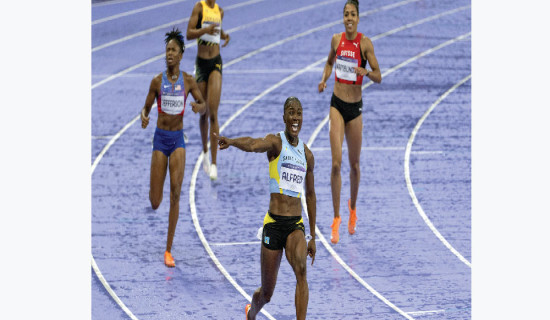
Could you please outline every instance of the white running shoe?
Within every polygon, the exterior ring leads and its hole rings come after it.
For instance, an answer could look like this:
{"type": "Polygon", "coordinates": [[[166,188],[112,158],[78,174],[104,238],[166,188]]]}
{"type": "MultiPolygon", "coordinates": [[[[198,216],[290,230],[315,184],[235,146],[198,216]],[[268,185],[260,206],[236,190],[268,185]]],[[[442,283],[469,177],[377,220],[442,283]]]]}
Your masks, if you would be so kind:
{"type": "Polygon", "coordinates": [[[216,164],[211,164],[210,167],[210,173],[209,171],[210,179],[213,180],[217,180],[217,169],[216,164]]]}
{"type": "Polygon", "coordinates": [[[203,170],[208,174],[210,170],[210,164],[209,157],[208,153],[206,153],[203,158],[203,170]]]}

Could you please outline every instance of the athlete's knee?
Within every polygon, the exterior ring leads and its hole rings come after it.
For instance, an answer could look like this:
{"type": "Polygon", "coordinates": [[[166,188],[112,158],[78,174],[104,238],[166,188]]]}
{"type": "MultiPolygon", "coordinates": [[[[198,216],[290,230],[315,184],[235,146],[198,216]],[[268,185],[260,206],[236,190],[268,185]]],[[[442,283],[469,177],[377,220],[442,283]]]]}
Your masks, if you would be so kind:
{"type": "Polygon", "coordinates": [[[305,280],[306,278],[307,270],[307,266],[306,259],[299,259],[299,261],[296,261],[293,266],[293,269],[295,273],[296,278],[298,281],[305,280]]]}
{"type": "Polygon", "coordinates": [[[217,123],[217,113],[215,112],[211,112],[209,116],[209,120],[211,124],[213,124],[217,123]]]}
{"type": "Polygon", "coordinates": [[[149,195],[149,199],[151,204],[152,209],[155,210],[159,207],[162,201],[162,195],[159,197],[154,197],[150,191],[149,195]]]}
{"type": "Polygon", "coordinates": [[[355,162],[350,164],[350,169],[351,173],[356,174],[356,175],[360,173],[360,166],[359,162],[355,162]]]}
{"type": "Polygon", "coordinates": [[[181,187],[181,185],[177,184],[175,185],[171,185],[170,199],[171,203],[178,203],[180,199],[181,187]]]}
{"type": "Polygon", "coordinates": [[[273,294],[273,290],[264,290],[266,289],[262,287],[260,291],[260,296],[261,300],[265,302],[265,303],[269,303],[271,299],[273,294]]]}
{"type": "Polygon", "coordinates": [[[340,175],[341,165],[341,161],[332,160],[332,168],[331,173],[333,176],[337,176],[340,175]]]}

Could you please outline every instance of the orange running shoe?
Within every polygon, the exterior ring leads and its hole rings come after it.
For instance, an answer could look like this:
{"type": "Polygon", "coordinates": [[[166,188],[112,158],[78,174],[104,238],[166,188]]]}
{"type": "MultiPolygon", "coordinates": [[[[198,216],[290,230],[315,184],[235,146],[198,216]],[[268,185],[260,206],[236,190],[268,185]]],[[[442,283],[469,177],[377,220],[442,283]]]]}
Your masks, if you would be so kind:
{"type": "Polygon", "coordinates": [[[339,232],[338,232],[341,221],[341,218],[339,217],[333,219],[333,222],[331,226],[332,230],[331,235],[331,242],[334,244],[338,243],[339,239],[339,232]]]}
{"type": "Polygon", "coordinates": [[[248,313],[251,307],[251,304],[247,304],[245,307],[245,316],[246,318],[244,319],[248,320],[248,313]]]}
{"type": "Polygon", "coordinates": [[[355,210],[351,210],[350,199],[348,199],[348,207],[350,214],[348,224],[348,230],[350,234],[354,234],[355,232],[357,218],[356,213],[356,207],[355,210]]]}
{"type": "Polygon", "coordinates": [[[170,252],[166,251],[164,255],[164,262],[167,267],[175,267],[175,262],[170,252]]]}

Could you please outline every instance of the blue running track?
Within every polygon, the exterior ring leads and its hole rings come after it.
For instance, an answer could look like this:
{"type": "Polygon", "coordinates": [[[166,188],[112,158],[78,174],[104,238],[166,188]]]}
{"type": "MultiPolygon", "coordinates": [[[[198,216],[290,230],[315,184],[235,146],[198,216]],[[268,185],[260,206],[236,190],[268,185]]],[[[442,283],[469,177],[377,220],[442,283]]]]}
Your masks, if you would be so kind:
{"type": "MultiPolygon", "coordinates": [[[[290,95],[299,97],[305,110],[301,136],[314,153],[317,202],[317,256],[313,267],[308,263],[309,300],[308,319],[442,319],[463,320],[471,317],[471,2],[466,0],[385,0],[361,1],[359,31],[372,39],[383,76],[382,84],[364,83],[363,101],[365,106],[357,233],[352,236],[347,233],[349,186],[349,167],[344,143],[342,178],[341,212],[343,219],[339,244],[330,245],[330,225],[333,217],[330,184],[331,159],[327,119],[334,78],[332,74],[325,93],[316,92],[333,33],[343,32],[342,12],[345,1],[230,0],[217,2],[226,10],[222,28],[231,35],[231,43],[221,50],[224,65],[219,120],[223,135],[260,137],[283,130],[283,102],[290,95]]],[[[92,240],[92,319],[244,319],[244,307],[253,291],[260,285],[260,242],[255,238],[269,204],[268,164],[264,154],[246,153],[233,148],[218,153],[218,181],[212,182],[199,165],[202,158],[198,118],[189,108],[184,118],[184,130],[188,138],[180,214],[172,251],[177,268],[165,268],[163,261],[168,221],[168,178],[162,205],[154,212],[148,201],[151,143],[158,113],[153,109],[149,128],[142,130],[138,119],[152,76],[164,70],[164,33],[176,25],[185,33],[194,0],[151,1],[130,0],[126,1],[100,1],[92,3],[92,240]]],[[[295,277],[287,261],[282,262],[274,297],[257,319],[294,320],[295,277]]],[[[197,49],[195,41],[187,41],[181,69],[192,74],[197,49]]]]}

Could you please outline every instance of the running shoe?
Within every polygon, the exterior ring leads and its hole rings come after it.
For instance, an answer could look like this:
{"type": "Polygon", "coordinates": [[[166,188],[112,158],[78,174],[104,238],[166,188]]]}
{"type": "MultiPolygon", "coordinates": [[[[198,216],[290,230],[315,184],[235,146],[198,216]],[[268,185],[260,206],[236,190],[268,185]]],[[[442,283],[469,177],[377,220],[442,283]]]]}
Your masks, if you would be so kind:
{"type": "Polygon", "coordinates": [[[339,239],[339,227],[341,222],[341,218],[339,217],[333,219],[333,222],[331,226],[332,230],[331,235],[331,242],[334,244],[338,243],[339,239]]]}
{"type": "Polygon", "coordinates": [[[210,167],[209,176],[210,174],[210,179],[213,180],[217,180],[217,169],[216,164],[211,164],[210,167]]]}
{"type": "Polygon", "coordinates": [[[208,151],[205,155],[204,153],[203,161],[202,166],[203,164],[203,170],[208,174],[210,170],[210,163],[208,153],[208,151]]]}
{"type": "Polygon", "coordinates": [[[247,304],[245,307],[245,319],[248,320],[248,313],[251,307],[251,304],[247,304]]]}
{"type": "Polygon", "coordinates": [[[166,251],[164,255],[164,262],[167,267],[175,267],[175,262],[170,252],[166,251]]]}
{"type": "Polygon", "coordinates": [[[350,201],[350,199],[348,199],[348,207],[350,214],[348,224],[348,230],[350,234],[354,234],[355,233],[357,217],[356,214],[356,207],[353,211],[351,208],[350,201]]]}

